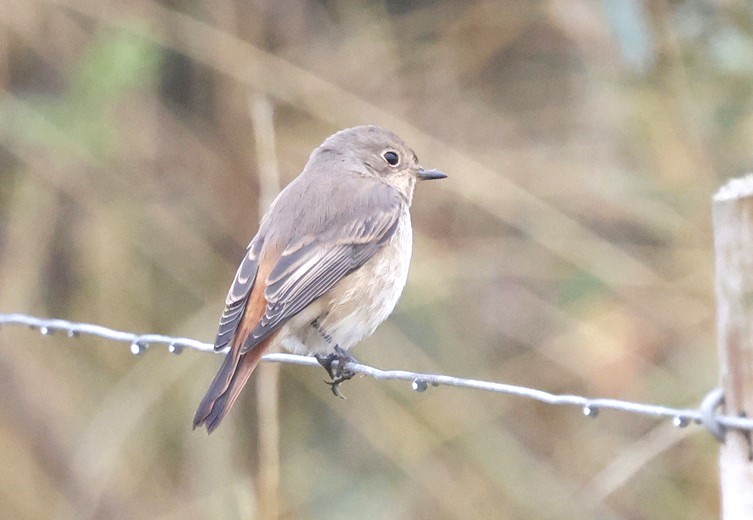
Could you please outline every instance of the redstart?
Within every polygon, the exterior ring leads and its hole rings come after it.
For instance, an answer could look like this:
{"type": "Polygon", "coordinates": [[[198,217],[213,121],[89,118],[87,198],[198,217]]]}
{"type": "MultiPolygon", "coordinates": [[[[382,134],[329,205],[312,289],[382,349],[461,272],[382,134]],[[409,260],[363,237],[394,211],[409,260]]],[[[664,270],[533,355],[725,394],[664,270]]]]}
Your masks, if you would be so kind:
{"type": "Polygon", "coordinates": [[[338,395],[338,384],[354,375],[341,368],[352,359],[347,350],[372,333],[393,310],[406,283],[412,248],[412,231],[409,210],[416,181],[446,178],[442,172],[423,168],[412,149],[393,132],[376,126],[360,126],[336,132],[313,151],[302,173],[279,194],[262,220],[258,232],[249,245],[228,293],[214,347],[218,351],[230,345],[230,349],[195,414],[193,427],[205,425],[210,434],[229,411],[263,354],[271,348],[282,348],[297,354],[314,355],[329,372],[333,391],[338,395]]]}

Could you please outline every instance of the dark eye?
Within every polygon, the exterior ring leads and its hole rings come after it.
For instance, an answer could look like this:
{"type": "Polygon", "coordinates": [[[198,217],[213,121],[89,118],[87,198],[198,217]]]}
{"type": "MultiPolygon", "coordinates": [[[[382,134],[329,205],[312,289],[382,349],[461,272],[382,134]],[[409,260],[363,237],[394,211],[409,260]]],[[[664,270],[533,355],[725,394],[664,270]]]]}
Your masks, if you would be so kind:
{"type": "Polygon", "coordinates": [[[392,151],[387,151],[383,153],[383,157],[387,162],[389,164],[392,166],[396,166],[399,162],[399,158],[398,154],[392,151]]]}

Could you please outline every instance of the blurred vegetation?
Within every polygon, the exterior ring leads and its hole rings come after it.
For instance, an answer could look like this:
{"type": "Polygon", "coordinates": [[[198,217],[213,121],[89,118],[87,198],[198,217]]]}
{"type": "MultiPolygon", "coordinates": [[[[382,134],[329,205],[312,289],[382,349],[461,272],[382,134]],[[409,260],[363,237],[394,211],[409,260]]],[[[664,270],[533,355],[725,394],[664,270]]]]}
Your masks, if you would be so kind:
{"type": "MultiPolygon", "coordinates": [[[[370,364],[502,381],[552,390],[693,407],[716,380],[709,201],[719,184],[750,169],[753,158],[753,13],[748,2],[686,0],[318,1],[116,2],[10,0],[0,7],[0,312],[23,311],[128,329],[212,339],[227,287],[275,180],[259,173],[276,170],[258,144],[273,137],[281,185],[295,177],[313,148],[337,129],[369,122],[392,127],[414,146],[424,165],[445,170],[450,179],[418,187],[413,212],[416,241],[409,283],[395,314],[354,355],[370,364]],[[274,108],[271,137],[253,109],[260,99],[274,108]]],[[[320,372],[285,366],[280,375],[279,487],[275,499],[259,493],[259,430],[257,393],[252,383],[226,423],[211,437],[190,430],[191,415],[220,361],[192,351],[175,358],[158,348],[135,358],[124,348],[89,338],[44,337],[10,327],[0,332],[0,458],[0,515],[4,518],[247,518],[278,509],[283,518],[493,518],[704,519],[718,516],[717,445],[698,429],[676,430],[654,421],[604,412],[595,422],[568,411],[501,396],[440,388],[417,394],[404,385],[361,379],[345,386],[346,401],[332,398],[320,372]]]]}

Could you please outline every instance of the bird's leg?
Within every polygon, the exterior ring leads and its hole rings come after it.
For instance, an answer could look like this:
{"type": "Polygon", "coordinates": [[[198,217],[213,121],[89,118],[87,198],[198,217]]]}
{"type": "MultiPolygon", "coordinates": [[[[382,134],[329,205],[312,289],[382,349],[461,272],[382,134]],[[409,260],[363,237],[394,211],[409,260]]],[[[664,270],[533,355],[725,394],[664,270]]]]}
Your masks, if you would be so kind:
{"type": "Polygon", "coordinates": [[[345,368],[346,363],[357,363],[356,359],[344,349],[335,344],[334,351],[336,352],[327,355],[315,354],[317,361],[325,368],[332,381],[326,381],[331,388],[333,394],[341,398],[345,398],[339,391],[339,387],[343,382],[348,380],[355,376],[356,372],[345,368]]]}
{"type": "MultiPolygon", "coordinates": [[[[345,370],[344,367],[348,362],[357,363],[356,359],[345,350],[335,343],[333,353],[326,355],[315,353],[314,356],[323,368],[324,367],[332,381],[326,381],[330,386],[334,395],[341,398],[345,398],[339,393],[339,387],[341,383],[350,379],[355,375],[355,371],[345,370]]],[[[328,344],[332,344],[333,340],[330,334],[322,328],[320,321],[316,319],[311,324],[321,335],[328,344]]]]}

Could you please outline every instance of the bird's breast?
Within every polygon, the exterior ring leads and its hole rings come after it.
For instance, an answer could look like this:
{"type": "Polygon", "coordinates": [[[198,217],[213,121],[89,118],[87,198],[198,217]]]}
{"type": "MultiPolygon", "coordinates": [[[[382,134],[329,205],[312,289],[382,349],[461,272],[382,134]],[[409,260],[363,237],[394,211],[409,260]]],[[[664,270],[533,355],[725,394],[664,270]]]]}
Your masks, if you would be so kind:
{"type": "Polygon", "coordinates": [[[412,251],[412,232],[409,212],[407,206],[401,212],[397,228],[391,239],[363,265],[342,279],[330,291],[293,319],[283,334],[282,345],[287,349],[300,354],[329,353],[335,345],[348,349],[372,333],[392,313],[406,283],[412,251]],[[317,329],[311,324],[316,321],[317,329]]]}
{"type": "Polygon", "coordinates": [[[334,287],[325,322],[328,331],[343,349],[349,348],[365,337],[371,335],[377,327],[381,323],[392,313],[406,283],[412,251],[412,230],[407,206],[401,213],[396,231],[389,241],[368,262],[345,278],[334,287]]]}

